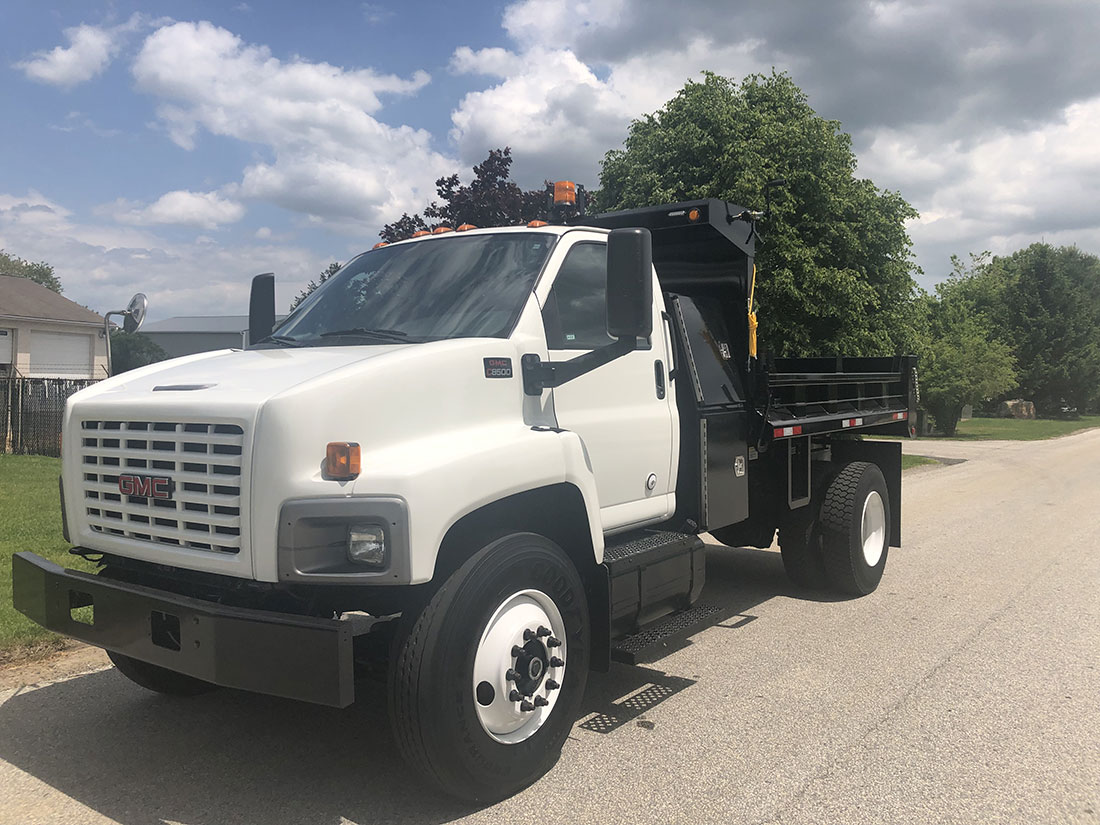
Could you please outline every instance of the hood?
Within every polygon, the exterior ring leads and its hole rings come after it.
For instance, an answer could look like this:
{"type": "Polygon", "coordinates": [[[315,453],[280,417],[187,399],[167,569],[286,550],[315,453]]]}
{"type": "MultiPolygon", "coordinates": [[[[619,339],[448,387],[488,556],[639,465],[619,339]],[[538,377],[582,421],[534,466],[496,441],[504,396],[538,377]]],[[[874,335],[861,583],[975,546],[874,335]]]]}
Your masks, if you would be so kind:
{"type": "Polygon", "coordinates": [[[129,404],[142,399],[169,404],[176,400],[210,403],[248,401],[255,404],[327,373],[407,348],[406,344],[341,347],[318,347],[219,351],[189,356],[155,364],[107,379],[79,393],[80,400],[95,398],[105,403],[124,396],[129,404]]]}

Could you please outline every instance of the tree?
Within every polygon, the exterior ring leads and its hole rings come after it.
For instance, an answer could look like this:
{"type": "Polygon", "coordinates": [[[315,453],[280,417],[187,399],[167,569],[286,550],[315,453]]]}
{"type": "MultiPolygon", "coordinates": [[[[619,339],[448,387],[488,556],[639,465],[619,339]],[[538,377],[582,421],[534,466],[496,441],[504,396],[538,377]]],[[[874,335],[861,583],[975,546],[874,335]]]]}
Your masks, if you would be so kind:
{"type": "Polygon", "coordinates": [[[113,374],[117,374],[160,361],[167,359],[168,355],[160,345],[141,333],[127,333],[120,329],[112,329],[111,334],[111,357],[113,374]]]}
{"type": "Polygon", "coordinates": [[[290,307],[291,313],[315,290],[337,272],[338,272],[342,265],[338,262],[334,261],[319,274],[317,280],[311,280],[305,290],[301,291],[293,301],[290,307]]]}
{"type": "Polygon", "coordinates": [[[510,147],[491,150],[485,161],[473,167],[474,177],[470,185],[462,185],[457,174],[439,178],[436,182],[437,194],[441,202],[433,201],[423,210],[423,216],[403,214],[400,219],[383,227],[379,235],[384,242],[392,242],[406,239],[416,231],[429,229],[430,225],[443,225],[455,228],[466,223],[481,227],[503,226],[520,224],[541,216],[546,207],[546,193],[541,190],[524,191],[510,179],[511,153],[510,147]]]}
{"type": "Polygon", "coordinates": [[[962,285],[972,303],[985,313],[1014,351],[1020,368],[1019,395],[1033,401],[1040,415],[1057,415],[1063,403],[1082,410],[1100,403],[1100,258],[1071,247],[1056,247],[1037,242],[1006,257],[977,256],[973,260],[970,276],[962,285]]]}
{"type": "Polygon", "coordinates": [[[45,262],[31,262],[15,256],[10,255],[0,249],[0,275],[7,275],[27,278],[60,294],[63,290],[60,280],[55,275],[53,266],[45,262]]]}
{"type": "Polygon", "coordinates": [[[850,138],[836,121],[821,119],[809,105],[807,97],[786,74],[753,75],[740,82],[707,72],[702,82],[690,82],[659,111],[632,122],[623,149],[608,152],[603,162],[597,206],[601,211],[705,198],[719,198],[752,208],[763,207],[766,182],[783,177],[786,187],[774,191],[771,217],[760,225],[765,241],[758,246],[759,273],[756,290],[761,308],[761,340],[775,355],[861,355],[902,353],[915,346],[912,329],[914,283],[910,241],[903,223],[918,214],[898,193],[880,190],[869,180],[857,179],[850,138]]]}
{"type": "Polygon", "coordinates": [[[951,437],[955,434],[964,406],[989,400],[1010,390],[1016,385],[1014,363],[1010,347],[996,337],[988,318],[979,311],[967,295],[967,273],[960,271],[956,260],[956,275],[937,286],[935,296],[922,296],[919,303],[928,337],[927,345],[922,348],[920,366],[922,403],[934,416],[937,429],[951,437]]]}

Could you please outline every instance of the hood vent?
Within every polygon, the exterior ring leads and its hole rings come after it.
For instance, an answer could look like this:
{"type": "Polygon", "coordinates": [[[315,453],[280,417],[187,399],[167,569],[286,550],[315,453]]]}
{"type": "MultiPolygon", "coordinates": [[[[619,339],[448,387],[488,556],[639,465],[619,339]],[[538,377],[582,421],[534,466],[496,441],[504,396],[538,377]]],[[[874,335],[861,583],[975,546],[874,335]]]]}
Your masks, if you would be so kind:
{"type": "Polygon", "coordinates": [[[173,385],[159,385],[154,387],[152,391],[192,391],[210,388],[216,386],[216,384],[177,384],[173,385]]]}

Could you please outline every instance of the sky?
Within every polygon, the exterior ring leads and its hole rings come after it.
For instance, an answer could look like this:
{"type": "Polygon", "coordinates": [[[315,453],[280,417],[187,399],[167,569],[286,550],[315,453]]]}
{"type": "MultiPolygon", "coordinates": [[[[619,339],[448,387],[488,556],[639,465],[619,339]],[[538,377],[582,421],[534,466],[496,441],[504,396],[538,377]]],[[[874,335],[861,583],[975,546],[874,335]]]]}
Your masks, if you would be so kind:
{"type": "Polygon", "coordinates": [[[1100,252],[1100,4],[1091,0],[810,0],[733,3],[726,0],[522,0],[478,3],[350,2],[3,0],[0,17],[0,249],[25,259],[52,263],[68,297],[101,312],[123,308],[137,290],[150,296],[150,320],[180,315],[245,314],[250,276],[274,270],[280,311],[332,260],[345,261],[374,244],[381,225],[425,206],[439,177],[457,172],[465,181],[491,148],[512,147],[514,179],[526,189],[563,177],[597,188],[600,159],[621,145],[631,120],[656,110],[704,69],[739,79],[754,72],[787,71],[822,117],[839,120],[852,137],[860,176],[902,194],[921,214],[908,225],[923,287],[949,275],[951,255],[1006,254],[1039,240],[1100,252]]]}

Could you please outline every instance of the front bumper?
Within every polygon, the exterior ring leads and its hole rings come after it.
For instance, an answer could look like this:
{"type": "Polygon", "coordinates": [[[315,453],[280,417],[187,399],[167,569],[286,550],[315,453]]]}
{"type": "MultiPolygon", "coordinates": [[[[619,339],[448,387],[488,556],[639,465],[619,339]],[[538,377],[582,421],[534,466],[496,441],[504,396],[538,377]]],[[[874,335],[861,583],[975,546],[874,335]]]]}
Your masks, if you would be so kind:
{"type": "Polygon", "coordinates": [[[19,552],[12,559],[13,602],[16,609],[45,628],[100,647],[201,679],[218,685],[343,708],[354,701],[352,630],[347,622],[225,606],[133,584],[123,583],[63,568],[32,553],[19,552]],[[94,618],[91,625],[74,618],[72,610],[91,604],[94,618]]]}

